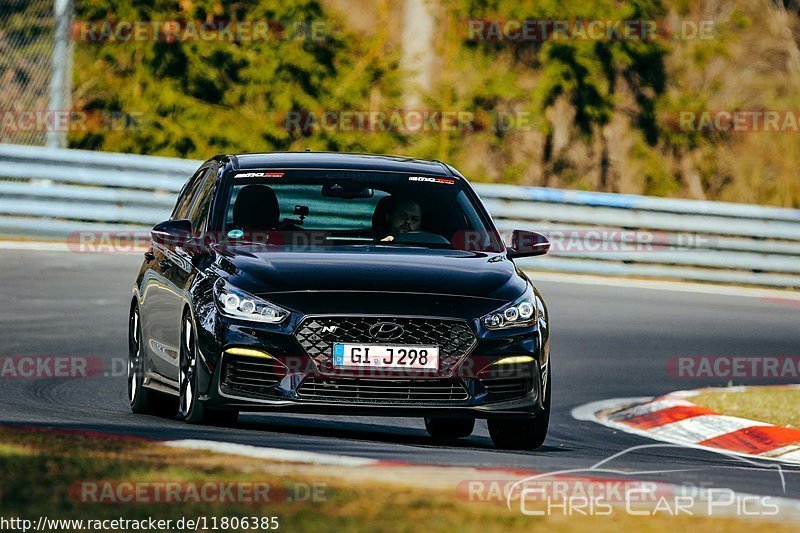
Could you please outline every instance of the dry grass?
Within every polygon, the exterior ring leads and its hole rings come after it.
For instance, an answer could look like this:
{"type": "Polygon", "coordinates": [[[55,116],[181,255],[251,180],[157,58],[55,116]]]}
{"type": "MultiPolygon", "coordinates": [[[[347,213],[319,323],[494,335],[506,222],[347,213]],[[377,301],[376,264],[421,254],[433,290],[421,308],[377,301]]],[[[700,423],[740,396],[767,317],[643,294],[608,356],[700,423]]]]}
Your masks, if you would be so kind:
{"type": "Polygon", "coordinates": [[[719,391],[705,392],[691,398],[692,402],[726,415],[735,416],[792,428],[800,428],[800,389],[795,389],[776,387],[752,387],[742,392],[729,392],[719,391]]]}
{"type": "Polygon", "coordinates": [[[162,519],[172,519],[183,516],[279,516],[282,531],[464,531],[471,532],[537,530],[560,532],[585,531],[595,533],[629,530],[645,532],[670,532],[678,528],[757,532],[791,530],[772,524],[723,518],[659,515],[655,517],[632,517],[621,511],[606,517],[564,516],[531,517],[498,505],[463,501],[453,490],[433,489],[423,476],[412,483],[395,467],[372,479],[359,478],[357,474],[371,468],[354,469],[282,464],[250,459],[167,448],[153,443],[45,432],[0,429],[0,490],[3,494],[3,513],[32,518],[42,514],[52,518],[137,518],[152,516],[162,519]],[[313,483],[326,484],[324,502],[271,502],[265,505],[257,504],[224,505],[187,503],[151,505],[101,505],[77,504],[69,495],[69,489],[79,480],[198,481],[229,480],[267,482],[271,487],[313,483]]]}

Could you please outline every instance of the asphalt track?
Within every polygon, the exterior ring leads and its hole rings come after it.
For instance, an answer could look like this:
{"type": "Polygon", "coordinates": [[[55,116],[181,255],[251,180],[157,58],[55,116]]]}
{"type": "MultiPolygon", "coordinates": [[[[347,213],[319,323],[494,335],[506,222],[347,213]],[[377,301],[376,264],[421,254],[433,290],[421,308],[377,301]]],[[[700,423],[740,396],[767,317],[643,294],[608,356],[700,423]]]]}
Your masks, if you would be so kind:
{"type": "MultiPolygon", "coordinates": [[[[518,468],[542,472],[589,467],[617,452],[654,441],[573,419],[569,412],[578,405],[608,398],[650,396],[679,389],[726,385],[726,379],[679,379],[667,373],[669,359],[678,355],[800,355],[800,305],[796,302],[734,296],[550,282],[537,282],[551,310],[554,406],[550,435],[544,447],[534,452],[511,452],[494,450],[484,422],[478,421],[474,435],[451,447],[431,443],[420,419],[279,415],[243,415],[237,428],[190,426],[170,419],[132,415],[127,406],[124,375],[78,379],[28,378],[0,378],[0,425],[28,424],[109,432],[165,439],[195,438],[415,463],[518,468]]],[[[8,250],[0,250],[0,356],[90,356],[102,358],[110,371],[126,357],[126,318],[131,285],[140,261],[139,256],[8,250]]],[[[730,489],[748,493],[800,498],[800,468],[784,467],[786,491],[774,469],[757,468],[735,459],[703,451],[671,447],[630,452],[613,461],[613,466],[634,478],[730,489]]]]}

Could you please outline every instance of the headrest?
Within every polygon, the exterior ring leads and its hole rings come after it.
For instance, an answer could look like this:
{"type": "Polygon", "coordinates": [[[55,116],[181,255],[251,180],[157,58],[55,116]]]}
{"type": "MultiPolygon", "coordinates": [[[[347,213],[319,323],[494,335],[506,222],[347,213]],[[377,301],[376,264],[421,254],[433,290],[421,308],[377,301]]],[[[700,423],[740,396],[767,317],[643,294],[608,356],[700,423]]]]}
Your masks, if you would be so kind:
{"type": "Polygon", "coordinates": [[[280,213],[278,201],[274,190],[267,185],[253,185],[244,186],[238,193],[233,210],[233,224],[243,230],[266,230],[275,229],[279,221],[280,213]]]}

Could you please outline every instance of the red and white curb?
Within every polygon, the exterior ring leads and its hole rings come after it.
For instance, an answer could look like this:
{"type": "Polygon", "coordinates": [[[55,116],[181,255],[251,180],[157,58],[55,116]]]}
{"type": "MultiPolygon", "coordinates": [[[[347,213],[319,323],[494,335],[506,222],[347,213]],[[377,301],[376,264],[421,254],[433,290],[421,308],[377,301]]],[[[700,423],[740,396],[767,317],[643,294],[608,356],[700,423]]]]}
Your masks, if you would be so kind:
{"type": "Polygon", "coordinates": [[[590,421],[622,431],[647,437],[656,440],[710,451],[795,464],[800,464],[800,429],[787,428],[747,419],[720,414],[692,403],[689,399],[702,392],[713,391],[735,392],[744,390],[744,387],[731,387],[722,389],[704,389],[692,391],[679,391],[658,397],[616,399],[594,402],[573,409],[572,416],[579,420],[590,421]]]}
{"type": "MultiPolygon", "coordinates": [[[[575,514],[585,514],[590,501],[595,505],[613,506],[617,513],[631,513],[639,516],[676,513],[689,515],[737,518],[754,518],[781,523],[800,524],[800,500],[777,496],[764,496],[717,488],[716,492],[707,488],[657,481],[647,481],[636,478],[636,472],[616,470],[606,464],[623,453],[653,446],[642,446],[619,453],[589,468],[549,472],[539,472],[516,468],[453,466],[414,463],[254,446],[215,441],[189,439],[158,442],[171,447],[221,453],[271,461],[318,466],[353,467],[373,481],[387,475],[395,482],[432,489],[454,490],[458,498],[469,503],[505,503],[510,511],[516,511],[516,505],[524,514],[540,514],[541,510],[530,511],[530,505],[536,505],[536,494],[545,494],[548,486],[556,501],[555,509],[581,509],[575,514]],[[389,468],[385,473],[369,478],[370,467],[389,468]],[[527,498],[522,495],[532,490],[527,498]],[[742,504],[748,511],[742,512],[742,504]]],[[[358,475],[349,470],[348,479],[356,479],[358,475]]],[[[775,480],[784,483],[783,475],[778,473],[775,480]]]]}
{"type": "MultiPolygon", "coordinates": [[[[197,439],[165,440],[102,432],[52,428],[43,426],[7,425],[0,424],[2,428],[29,431],[37,431],[149,442],[174,448],[186,449],[246,457],[278,463],[318,466],[345,467],[348,479],[357,480],[360,476],[368,480],[384,479],[387,474],[394,481],[406,485],[422,486],[429,489],[454,490],[463,501],[479,503],[504,502],[512,510],[512,500],[520,504],[520,509],[527,508],[519,493],[530,483],[548,483],[554,488],[554,495],[566,490],[564,498],[575,498],[583,502],[597,490],[604,503],[629,510],[628,490],[632,490],[634,504],[640,501],[638,497],[643,494],[653,497],[651,513],[670,513],[670,505],[681,506],[681,514],[704,516],[759,517],[768,521],[800,523],[800,500],[777,496],[763,496],[718,488],[716,493],[706,488],[659,481],[646,481],[639,478],[636,472],[613,469],[608,466],[609,462],[625,453],[655,446],[649,445],[635,447],[603,460],[592,467],[551,472],[539,472],[516,468],[424,464],[266,447],[197,439]],[[371,467],[390,469],[370,477],[371,467]],[[691,499],[691,508],[686,507],[687,489],[691,499]],[[742,514],[740,508],[746,502],[748,513],[742,514]]],[[[635,514],[640,515],[647,512],[637,509],[635,514]]],[[[781,484],[785,480],[778,469],[781,484]]],[[[575,511],[581,515],[587,511],[575,511]]]]}

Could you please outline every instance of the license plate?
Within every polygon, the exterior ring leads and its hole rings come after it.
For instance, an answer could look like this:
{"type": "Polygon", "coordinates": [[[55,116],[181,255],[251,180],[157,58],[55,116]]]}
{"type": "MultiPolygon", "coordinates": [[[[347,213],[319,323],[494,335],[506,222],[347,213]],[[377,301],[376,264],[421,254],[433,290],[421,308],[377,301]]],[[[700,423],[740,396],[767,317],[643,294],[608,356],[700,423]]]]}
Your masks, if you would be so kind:
{"type": "Polygon", "coordinates": [[[399,368],[420,369],[439,369],[439,350],[438,346],[414,345],[391,345],[334,343],[333,348],[334,366],[339,367],[399,368]]]}

